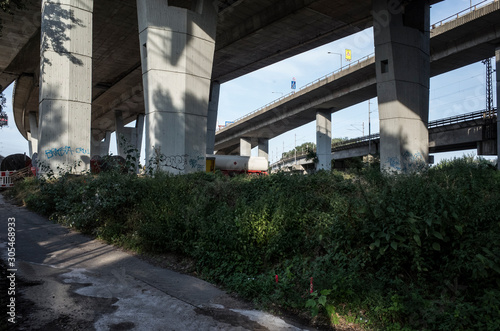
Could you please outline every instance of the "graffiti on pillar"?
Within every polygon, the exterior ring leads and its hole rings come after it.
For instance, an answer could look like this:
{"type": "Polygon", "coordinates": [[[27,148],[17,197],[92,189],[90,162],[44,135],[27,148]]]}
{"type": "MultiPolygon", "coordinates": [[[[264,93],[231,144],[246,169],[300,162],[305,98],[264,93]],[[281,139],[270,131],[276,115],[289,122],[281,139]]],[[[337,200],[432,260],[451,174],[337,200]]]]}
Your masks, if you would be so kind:
{"type": "Polygon", "coordinates": [[[191,158],[189,161],[189,163],[192,169],[197,169],[195,170],[201,171],[205,170],[206,166],[203,161],[205,160],[205,157],[201,156],[196,156],[198,157],[191,158]],[[201,160],[201,164],[200,162],[201,160]]]}
{"type": "Polygon", "coordinates": [[[389,157],[387,160],[388,165],[391,170],[401,171],[401,166],[400,159],[397,157],[389,157]]]}
{"type": "Polygon", "coordinates": [[[80,154],[84,154],[89,155],[90,153],[90,149],[80,148],[73,149],[69,146],[64,146],[64,147],[48,149],[44,151],[45,155],[46,155],[47,159],[51,159],[55,157],[62,157],[67,155],[80,154]]]}
{"type": "Polygon", "coordinates": [[[390,170],[406,172],[415,172],[423,170],[426,166],[425,157],[419,152],[413,153],[413,154],[407,151],[402,153],[400,157],[388,157],[387,162],[390,170]]]}
{"type": "Polygon", "coordinates": [[[178,170],[184,171],[187,165],[187,163],[188,155],[178,155],[174,156],[166,156],[165,159],[165,166],[173,169],[178,170]]]}

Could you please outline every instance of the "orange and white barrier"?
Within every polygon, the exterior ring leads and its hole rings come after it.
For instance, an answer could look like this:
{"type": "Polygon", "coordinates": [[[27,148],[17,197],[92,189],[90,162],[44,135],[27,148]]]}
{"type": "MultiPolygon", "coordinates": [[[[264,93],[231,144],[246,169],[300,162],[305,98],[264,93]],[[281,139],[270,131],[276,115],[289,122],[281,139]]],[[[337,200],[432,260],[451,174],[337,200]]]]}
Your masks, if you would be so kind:
{"type": "Polygon", "coordinates": [[[0,187],[2,188],[9,187],[13,187],[14,183],[13,183],[11,175],[12,175],[16,172],[12,171],[4,171],[0,172],[0,187]]]}

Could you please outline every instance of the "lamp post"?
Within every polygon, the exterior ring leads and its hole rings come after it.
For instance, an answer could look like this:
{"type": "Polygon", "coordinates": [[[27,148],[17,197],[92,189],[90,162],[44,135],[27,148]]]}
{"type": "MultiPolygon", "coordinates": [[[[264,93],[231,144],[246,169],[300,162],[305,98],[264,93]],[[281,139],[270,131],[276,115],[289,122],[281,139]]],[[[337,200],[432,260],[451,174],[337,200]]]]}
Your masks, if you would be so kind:
{"type": "Polygon", "coordinates": [[[342,68],[342,60],[343,54],[334,52],[328,52],[328,54],[332,54],[339,55],[340,57],[340,68],[342,68]]]}

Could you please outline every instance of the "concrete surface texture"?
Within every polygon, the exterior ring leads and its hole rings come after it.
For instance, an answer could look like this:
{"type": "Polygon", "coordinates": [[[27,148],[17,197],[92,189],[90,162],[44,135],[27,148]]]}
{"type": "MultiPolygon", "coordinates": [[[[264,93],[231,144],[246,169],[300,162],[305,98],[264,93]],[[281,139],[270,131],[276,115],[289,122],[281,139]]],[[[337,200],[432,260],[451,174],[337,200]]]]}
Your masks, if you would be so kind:
{"type": "Polygon", "coordinates": [[[332,143],[331,124],[331,111],[327,110],[328,111],[316,111],[316,130],[317,154],[318,162],[316,166],[317,170],[331,170],[331,161],[332,157],[331,148],[332,143]]]}
{"type": "Polygon", "coordinates": [[[258,141],[258,156],[266,158],[266,160],[268,160],[269,148],[269,139],[263,138],[259,138],[258,141]]]}
{"type": "Polygon", "coordinates": [[[160,164],[161,168],[169,172],[178,174],[205,170],[206,141],[207,137],[207,120],[214,51],[217,22],[217,11],[213,1],[173,2],[171,6],[162,0],[145,0],[137,2],[139,26],[146,120],[146,164],[159,152],[154,150],[161,147],[160,153],[166,156],[167,160],[171,158],[182,158],[182,162],[160,164]],[[194,8],[183,8],[178,6],[192,3],[194,8]]]}
{"type": "Polygon", "coordinates": [[[215,137],[216,131],[217,122],[218,108],[220,92],[220,83],[217,81],[212,81],[210,89],[210,93],[208,113],[207,124],[207,141],[206,154],[214,154],[215,137]]]}
{"type": "Polygon", "coordinates": [[[35,112],[30,112],[29,117],[31,132],[28,133],[29,151],[31,157],[34,153],[38,153],[38,123],[35,112]]]}
{"type": "Polygon", "coordinates": [[[373,0],[374,13],[384,14],[385,18],[378,21],[374,26],[375,52],[375,58],[380,125],[380,151],[381,169],[398,172],[405,172],[418,169],[422,166],[427,164],[428,154],[428,133],[427,129],[429,106],[430,65],[430,34],[429,29],[430,7],[428,1],[413,2],[403,6],[403,1],[373,0]]]}
{"type": "Polygon", "coordinates": [[[97,155],[97,156],[101,156],[101,157],[106,155],[109,154],[109,150],[111,138],[111,133],[109,130],[105,135],[103,139],[101,139],[95,138],[93,134],[91,134],[91,156],[93,157],[97,155]]]}
{"type": "Polygon", "coordinates": [[[240,152],[240,156],[251,156],[251,139],[249,138],[240,138],[240,149],[239,147],[240,152]]]}
{"type": "Polygon", "coordinates": [[[199,279],[154,266],[130,254],[57,225],[23,208],[8,204],[0,194],[0,258],[6,261],[7,253],[7,218],[15,218],[16,277],[31,285],[23,287],[20,293],[23,298],[22,303],[30,307],[16,307],[25,311],[19,318],[17,326],[19,330],[56,330],[60,329],[83,330],[271,330],[307,330],[311,329],[253,309],[251,305],[235,299],[216,287],[199,279]]]}
{"type": "Polygon", "coordinates": [[[42,0],[41,47],[39,126],[39,140],[38,157],[41,173],[45,172],[45,165],[55,172],[58,168],[67,169],[72,168],[77,172],[88,170],[90,162],[90,140],[91,118],[92,88],[92,36],[93,0],[70,1],[64,2],[49,0],[42,0]]]}
{"type": "MultiPolygon", "coordinates": [[[[136,168],[138,168],[140,157],[144,124],[144,115],[141,114],[137,116],[135,127],[124,127],[122,111],[117,110],[115,113],[116,123],[116,143],[117,147],[118,155],[124,158],[131,157],[136,159],[136,168]]],[[[109,153],[108,150],[105,155],[109,153]]]]}

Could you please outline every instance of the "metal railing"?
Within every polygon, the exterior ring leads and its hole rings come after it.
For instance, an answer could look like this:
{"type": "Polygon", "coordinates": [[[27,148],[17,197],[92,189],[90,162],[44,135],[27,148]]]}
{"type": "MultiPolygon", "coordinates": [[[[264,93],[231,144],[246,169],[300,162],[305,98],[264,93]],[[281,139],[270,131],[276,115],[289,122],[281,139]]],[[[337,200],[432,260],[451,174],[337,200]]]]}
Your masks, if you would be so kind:
{"type": "MultiPolygon", "coordinates": [[[[428,127],[429,129],[439,127],[476,120],[494,119],[497,115],[497,109],[493,109],[489,111],[485,109],[485,110],[468,113],[450,117],[436,120],[429,122],[428,127]]],[[[380,138],[380,133],[375,133],[375,134],[354,138],[332,144],[332,152],[336,149],[356,144],[363,143],[376,140],[380,138]]],[[[304,152],[296,155],[296,157],[294,156],[281,159],[270,166],[276,165],[280,163],[285,163],[295,159],[296,158],[298,160],[308,154],[308,152],[304,152]]],[[[315,152],[316,148],[311,151],[315,152]]]]}
{"type": "Polygon", "coordinates": [[[485,109],[485,110],[474,112],[464,114],[446,118],[436,120],[429,122],[428,127],[429,129],[437,127],[449,125],[468,121],[475,120],[481,120],[489,118],[497,117],[497,110],[493,109],[489,111],[485,109]]]}
{"type": "Polygon", "coordinates": [[[323,80],[325,80],[331,77],[335,78],[335,75],[339,73],[344,70],[348,70],[351,67],[361,63],[361,62],[366,61],[374,57],[374,53],[373,53],[359,59],[352,63],[347,64],[336,70],[319,78],[318,78],[311,82],[305,85],[300,87],[296,93],[296,91],[291,92],[282,96],[259,108],[249,113],[248,113],[241,117],[234,120],[234,123],[228,125],[227,127],[231,126],[244,119],[268,107],[278,103],[285,99],[295,95],[299,91],[301,91],[323,80]]]}
{"type": "Polygon", "coordinates": [[[333,144],[332,145],[332,150],[336,148],[350,145],[365,142],[369,142],[367,141],[378,139],[380,138],[380,134],[376,133],[377,134],[373,134],[366,136],[359,137],[340,142],[333,144]]]}
{"type": "MultiPolygon", "coordinates": [[[[478,3],[473,6],[472,6],[457,13],[446,18],[431,25],[431,29],[433,29],[441,26],[445,23],[449,22],[449,21],[458,19],[461,16],[463,16],[473,11],[477,11],[478,5],[480,5],[487,2],[491,2],[492,3],[500,1],[498,0],[485,0],[483,1],[478,3]]],[[[485,6],[480,6],[480,8],[481,8],[485,6]]]]}

